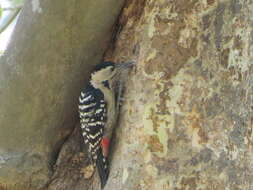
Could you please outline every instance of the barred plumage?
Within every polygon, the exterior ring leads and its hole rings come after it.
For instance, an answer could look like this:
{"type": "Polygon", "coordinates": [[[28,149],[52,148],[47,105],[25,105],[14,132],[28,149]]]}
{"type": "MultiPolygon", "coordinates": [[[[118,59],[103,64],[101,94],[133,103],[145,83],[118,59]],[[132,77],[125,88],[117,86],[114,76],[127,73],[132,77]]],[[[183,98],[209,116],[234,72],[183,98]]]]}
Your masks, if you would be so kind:
{"type": "Polygon", "coordinates": [[[100,178],[102,188],[104,187],[108,178],[109,174],[108,158],[110,141],[112,134],[113,128],[116,123],[119,107],[119,102],[117,102],[122,92],[122,88],[118,88],[120,81],[124,81],[119,79],[121,71],[131,67],[133,65],[132,63],[116,64],[109,62],[103,62],[95,67],[94,71],[91,75],[89,82],[87,86],[81,93],[79,100],[79,113],[81,126],[82,130],[82,134],[90,156],[92,160],[93,164],[97,166],[98,171],[100,178]]]}
{"type": "Polygon", "coordinates": [[[88,84],[86,88],[81,94],[79,98],[79,109],[81,125],[82,130],[85,144],[88,146],[88,149],[91,154],[91,159],[92,157],[93,162],[96,162],[98,149],[100,148],[100,143],[103,136],[104,128],[106,120],[106,108],[107,106],[105,101],[104,100],[104,95],[99,90],[94,88],[91,84],[88,84]]]}

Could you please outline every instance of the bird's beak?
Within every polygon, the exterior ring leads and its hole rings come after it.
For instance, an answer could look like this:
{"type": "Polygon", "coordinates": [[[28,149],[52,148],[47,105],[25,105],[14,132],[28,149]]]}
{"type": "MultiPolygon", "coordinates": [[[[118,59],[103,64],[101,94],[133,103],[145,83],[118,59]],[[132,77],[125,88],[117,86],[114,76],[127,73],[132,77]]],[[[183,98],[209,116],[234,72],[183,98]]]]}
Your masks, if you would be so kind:
{"type": "Polygon", "coordinates": [[[116,64],[116,67],[120,69],[128,69],[132,68],[135,64],[135,62],[133,61],[129,61],[131,62],[125,62],[116,64]]]}

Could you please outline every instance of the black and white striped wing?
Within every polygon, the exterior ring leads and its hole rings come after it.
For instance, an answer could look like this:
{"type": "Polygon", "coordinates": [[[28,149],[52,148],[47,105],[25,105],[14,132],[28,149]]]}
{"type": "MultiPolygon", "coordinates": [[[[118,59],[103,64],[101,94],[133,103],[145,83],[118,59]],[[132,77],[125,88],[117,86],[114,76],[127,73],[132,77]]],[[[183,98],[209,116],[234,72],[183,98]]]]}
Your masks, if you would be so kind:
{"type": "Polygon", "coordinates": [[[93,161],[94,162],[95,162],[97,158],[97,154],[99,150],[101,141],[103,136],[105,123],[106,121],[106,102],[104,101],[104,97],[103,95],[99,90],[95,89],[91,89],[87,88],[85,92],[82,92],[80,97],[79,98],[79,109],[80,121],[85,144],[86,144],[91,157],[93,161]]]}

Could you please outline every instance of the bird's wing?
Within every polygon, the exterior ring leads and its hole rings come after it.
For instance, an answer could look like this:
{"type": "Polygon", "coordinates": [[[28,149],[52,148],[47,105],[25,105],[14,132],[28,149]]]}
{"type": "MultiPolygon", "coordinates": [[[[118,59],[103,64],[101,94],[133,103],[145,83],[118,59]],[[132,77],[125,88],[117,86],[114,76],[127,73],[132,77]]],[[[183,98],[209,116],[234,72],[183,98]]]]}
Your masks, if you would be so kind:
{"type": "Polygon", "coordinates": [[[88,148],[88,152],[89,152],[91,157],[94,162],[97,160],[97,154],[99,150],[101,141],[103,136],[106,119],[106,107],[107,105],[101,92],[95,90],[89,91],[91,90],[87,90],[83,92],[82,92],[79,98],[79,109],[80,121],[82,130],[82,134],[84,138],[84,141],[88,148]]]}

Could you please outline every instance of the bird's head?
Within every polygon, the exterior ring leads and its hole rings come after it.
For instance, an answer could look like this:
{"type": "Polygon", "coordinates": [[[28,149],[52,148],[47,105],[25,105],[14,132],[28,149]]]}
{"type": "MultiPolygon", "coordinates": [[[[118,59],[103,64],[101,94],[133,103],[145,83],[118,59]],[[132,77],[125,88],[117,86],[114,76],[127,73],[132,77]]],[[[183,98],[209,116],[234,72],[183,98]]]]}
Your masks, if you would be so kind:
{"type": "Polygon", "coordinates": [[[91,75],[91,82],[94,84],[104,84],[105,86],[109,85],[109,82],[114,79],[116,75],[121,73],[123,71],[130,68],[134,65],[134,62],[116,63],[118,64],[116,64],[112,62],[104,62],[102,63],[97,65],[91,75]]]}

